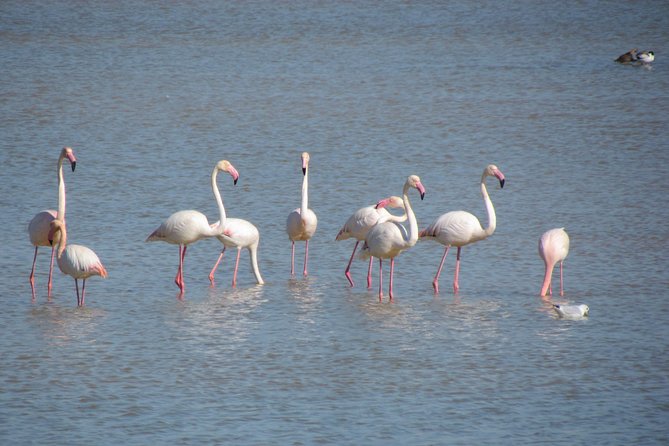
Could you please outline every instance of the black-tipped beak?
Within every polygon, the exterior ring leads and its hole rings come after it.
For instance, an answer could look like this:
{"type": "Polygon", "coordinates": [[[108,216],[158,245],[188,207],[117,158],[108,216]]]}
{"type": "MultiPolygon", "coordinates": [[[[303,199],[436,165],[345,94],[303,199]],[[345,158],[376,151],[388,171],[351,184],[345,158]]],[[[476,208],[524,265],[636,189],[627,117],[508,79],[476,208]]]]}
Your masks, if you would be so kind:
{"type": "Polygon", "coordinates": [[[303,175],[306,175],[306,167],[303,167],[302,169],[303,175]]]}
{"type": "Polygon", "coordinates": [[[50,238],[48,240],[50,246],[53,246],[53,240],[54,239],[50,238]]]}
{"type": "Polygon", "coordinates": [[[425,193],[423,192],[419,194],[421,195],[420,196],[421,200],[423,200],[425,195],[425,193]]]}
{"type": "Polygon", "coordinates": [[[238,180],[238,177],[233,180],[233,184],[236,185],[238,180]]]}
{"type": "Polygon", "coordinates": [[[71,165],[72,172],[74,172],[76,167],[76,161],[74,162],[72,162],[71,165]]]}
{"type": "Polygon", "coordinates": [[[500,182],[500,187],[503,188],[505,183],[505,179],[501,179],[500,182]]]}

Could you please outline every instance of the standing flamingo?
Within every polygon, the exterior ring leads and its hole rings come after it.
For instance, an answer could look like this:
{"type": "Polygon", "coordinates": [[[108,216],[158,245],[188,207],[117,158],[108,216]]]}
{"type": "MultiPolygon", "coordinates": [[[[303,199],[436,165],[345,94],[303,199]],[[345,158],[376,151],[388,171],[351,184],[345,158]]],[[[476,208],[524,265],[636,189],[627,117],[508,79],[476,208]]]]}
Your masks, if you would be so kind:
{"type": "Polygon", "coordinates": [[[570,240],[568,235],[563,228],[555,228],[545,232],[540,238],[538,246],[539,254],[545,264],[545,275],[540,294],[541,297],[545,297],[547,292],[552,296],[552,288],[551,283],[552,273],[555,265],[558,261],[560,265],[560,295],[564,296],[563,281],[563,260],[568,256],[570,240]]]}
{"type": "Polygon", "coordinates": [[[50,225],[57,217],[62,215],[63,221],[65,216],[66,196],[62,165],[65,158],[70,162],[73,173],[76,166],[76,159],[73,150],[69,147],[65,147],[61,150],[57,165],[58,183],[58,211],[50,210],[44,210],[36,214],[29,223],[28,230],[31,243],[35,246],[33,263],[29,279],[31,286],[33,299],[35,299],[35,286],[34,281],[36,260],[39,246],[49,246],[52,248],[48,280],[48,296],[51,297],[52,285],[52,276],[55,246],[49,242],[48,237],[51,229],[50,225]]]}
{"type": "Polygon", "coordinates": [[[390,258],[389,298],[391,302],[393,297],[394,258],[403,251],[415,245],[418,239],[418,231],[417,222],[408,197],[408,188],[414,188],[418,190],[422,201],[426,191],[417,175],[410,175],[404,185],[402,194],[404,207],[409,221],[408,233],[403,226],[391,221],[381,221],[371,228],[367,234],[360,257],[365,260],[371,256],[379,259],[379,301],[382,301],[383,295],[382,272],[382,259],[390,258]]]}
{"type": "Polygon", "coordinates": [[[221,160],[216,164],[211,176],[211,186],[219,208],[220,218],[218,224],[210,225],[205,215],[195,210],[185,210],[174,213],[149,235],[146,241],[155,241],[159,240],[179,245],[179,265],[175,281],[183,296],[185,288],[183,269],[184,259],[188,245],[206,237],[219,236],[225,231],[226,217],[221,196],[217,184],[217,176],[219,171],[228,172],[236,185],[239,175],[235,168],[226,160],[221,160]]]}
{"type": "Polygon", "coordinates": [[[454,292],[457,293],[459,289],[459,275],[461,252],[463,246],[485,239],[493,234],[496,228],[496,217],[494,208],[487,191],[485,184],[486,177],[493,176],[499,180],[501,188],[505,185],[505,177],[497,166],[490,164],[484,170],[480,182],[481,191],[488,216],[488,227],[484,229],[477,218],[469,212],[463,211],[452,211],[442,215],[419,234],[419,238],[434,238],[446,247],[433,282],[434,293],[439,293],[439,285],[438,280],[450,247],[457,246],[457,255],[453,286],[454,292]]]}
{"type": "Polygon", "coordinates": [[[286,230],[291,241],[291,276],[294,275],[294,263],[295,241],[305,241],[305,251],[303,275],[307,276],[308,253],[309,241],[315,232],[317,227],[317,219],[316,215],[312,210],[308,208],[308,177],[310,156],[306,151],[301,154],[303,178],[302,189],[301,207],[294,210],[288,215],[286,223],[286,230]]]}
{"type": "Polygon", "coordinates": [[[215,272],[225,252],[226,248],[237,248],[237,254],[232,283],[232,287],[236,287],[236,281],[239,261],[242,248],[247,248],[250,255],[251,267],[256,279],[257,283],[262,285],[264,282],[260,274],[257,259],[257,252],[259,241],[259,231],[253,224],[245,220],[236,218],[227,218],[223,233],[216,237],[224,246],[214,266],[209,275],[209,279],[212,285],[214,284],[214,278],[215,272]]]}
{"type": "MultiPolygon", "coordinates": [[[[335,241],[345,240],[352,237],[356,239],[353,251],[345,271],[345,275],[349,282],[352,288],[354,283],[350,273],[350,268],[360,241],[364,241],[366,236],[369,231],[379,220],[401,222],[407,219],[406,211],[402,216],[396,216],[388,212],[384,207],[399,208],[404,209],[404,204],[402,198],[396,196],[392,196],[385,199],[381,200],[375,205],[367,206],[359,209],[351,215],[339,232],[336,237],[335,241]]],[[[371,272],[373,259],[370,255],[369,262],[367,280],[367,287],[371,288],[372,281],[371,272]]]]}
{"type": "Polygon", "coordinates": [[[107,271],[94,251],[85,246],[73,244],[67,244],[67,233],[65,223],[60,216],[51,222],[51,231],[49,237],[53,241],[59,233],[57,264],[62,272],[74,278],[77,297],[77,305],[80,307],[84,306],[86,279],[92,276],[97,275],[105,279],[108,275],[107,271]],[[83,279],[81,297],[79,293],[78,279],[83,279]]]}

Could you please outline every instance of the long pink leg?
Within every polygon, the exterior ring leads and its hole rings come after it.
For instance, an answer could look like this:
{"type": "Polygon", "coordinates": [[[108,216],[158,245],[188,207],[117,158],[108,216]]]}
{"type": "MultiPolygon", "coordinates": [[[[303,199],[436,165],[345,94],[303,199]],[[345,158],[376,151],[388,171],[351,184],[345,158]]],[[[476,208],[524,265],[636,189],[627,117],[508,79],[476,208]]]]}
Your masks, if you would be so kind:
{"type": "Polygon", "coordinates": [[[305,245],[305,254],[304,261],[303,276],[307,276],[308,274],[307,272],[308,258],[309,240],[306,240],[305,245]]]}
{"type": "Polygon", "coordinates": [[[239,260],[240,260],[241,249],[239,248],[238,248],[235,266],[233,275],[232,286],[233,288],[236,287],[236,281],[238,269],[239,260]]]}
{"type": "Polygon", "coordinates": [[[183,246],[179,244],[179,264],[176,276],[175,277],[174,281],[177,286],[181,287],[180,281],[181,279],[181,271],[183,260],[182,256],[182,252],[183,246]]]}
{"type": "Polygon", "coordinates": [[[177,277],[175,278],[175,282],[179,287],[182,295],[184,293],[185,287],[183,275],[183,269],[185,254],[186,256],[187,245],[179,245],[180,253],[180,259],[179,268],[177,273],[177,277]]]}
{"type": "Polygon", "coordinates": [[[75,285],[77,297],[77,306],[81,306],[81,302],[80,297],[78,283],[78,279],[75,278],[74,281],[75,281],[75,285]]]}
{"type": "Polygon", "coordinates": [[[370,257],[369,262],[367,277],[367,288],[370,289],[371,289],[372,285],[372,271],[373,257],[370,257]]]}
{"type": "Polygon", "coordinates": [[[295,243],[296,242],[292,241],[291,250],[291,276],[294,276],[294,259],[295,247],[295,243]]]}
{"type": "Polygon", "coordinates": [[[440,263],[432,284],[433,284],[434,291],[437,295],[439,292],[439,284],[438,282],[444,263],[450,248],[450,246],[446,246],[445,250],[440,263]]]}
{"type": "Polygon", "coordinates": [[[215,272],[217,269],[224,255],[224,254],[226,247],[224,246],[216,262],[209,275],[209,278],[211,285],[214,285],[214,278],[215,272]]]}
{"type": "Polygon", "coordinates": [[[32,295],[32,299],[35,300],[36,296],[35,290],[34,277],[36,261],[38,250],[38,246],[35,246],[34,257],[31,271],[29,279],[31,285],[32,295]]]}
{"type": "Polygon", "coordinates": [[[185,290],[184,270],[185,258],[187,247],[187,245],[184,245],[181,260],[181,270],[180,268],[181,274],[181,286],[180,286],[182,295],[185,290]]]}
{"type": "Polygon", "coordinates": [[[394,257],[390,259],[390,269],[389,290],[389,301],[392,302],[393,298],[393,288],[394,268],[394,257]]]}
{"type": "Polygon", "coordinates": [[[355,245],[346,269],[345,271],[345,275],[349,282],[351,287],[355,286],[354,285],[354,282],[351,277],[350,270],[355,253],[359,244],[359,241],[356,241],[355,245]]]}
{"type": "Polygon", "coordinates": [[[82,308],[84,306],[85,296],[85,291],[86,279],[83,279],[82,284],[82,291],[81,300],[81,304],[82,308]]]}
{"type": "Polygon", "coordinates": [[[560,295],[563,296],[564,296],[563,277],[563,261],[560,261],[560,295]]]}
{"type": "Polygon", "coordinates": [[[52,292],[52,277],[54,261],[55,248],[55,244],[53,247],[52,245],[50,264],[48,280],[48,292],[47,296],[51,298],[52,292]]]}
{"type": "Polygon", "coordinates": [[[454,293],[458,294],[459,286],[459,275],[460,265],[461,251],[461,247],[458,247],[457,251],[456,264],[454,280],[453,286],[454,290],[454,293]]]}
{"type": "Polygon", "coordinates": [[[382,302],[383,294],[383,287],[382,282],[383,284],[382,277],[382,260],[383,259],[379,258],[379,302],[382,302]]]}

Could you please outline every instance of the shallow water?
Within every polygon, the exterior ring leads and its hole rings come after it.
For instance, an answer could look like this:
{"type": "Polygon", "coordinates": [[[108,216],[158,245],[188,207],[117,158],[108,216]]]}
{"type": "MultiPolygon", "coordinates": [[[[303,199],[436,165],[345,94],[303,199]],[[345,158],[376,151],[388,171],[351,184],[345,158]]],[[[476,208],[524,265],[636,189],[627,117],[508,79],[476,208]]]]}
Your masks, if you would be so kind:
{"type": "MultiPolygon", "coordinates": [[[[666,264],[669,116],[668,13],[663,2],[554,3],[443,2],[292,2],[195,3],[87,2],[2,2],[0,20],[3,66],[0,99],[3,254],[0,258],[3,335],[0,339],[0,442],[10,444],[278,444],[665,444],[669,439],[669,311],[666,264]],[[378,302],[376,290],[365,289],[366,262],[354,263],[355,288],[349,288],[343,272],[354,242],[333,242],[338,230],[354,210],[400,191],[407,174],[419,174],[428,192],[424,201],[410,195],[421,228],[446,211],[465,208],[486,221],[478,184],[482,169],[496,163],[508,178],[503,190],[490,179],[487,185],[497,212],[497,229],[493,237],[464,249],[459,295],[451,293],[454,253],[447,259],[438,297],[430,285],[444,248],[434,242],[422,242],[396,259],[395,303],[378,302]],[[192,208],[218,219],[208,179],[217,160],[229,159],[241,174],[235,188],[227,176],[218,180],[229,216],[249,219],[261,230],[260,265],[266,285],[256,286],[244,251],[236,290],[230,287],[233,252],[227,252],[213,288],[206,277],[222,246],[213,239],[189,247],[185,268],[186,294],[180,301],[173,280],[178,261],[176,246],[143,241],[173,211],[192,208]],[[87,282],[86,308],[77,309],[72,280],[56,270],[53,299],[46,299],[47,251],[38,256],[36,301],[32,301],[28,279],[33,252],[25,227],[36,211],[57,206],[55,163],[61,146],[72,145],[79,161],[75,172],[66,171],[69,239],[95,249],[111,276],[87,282]],[[563,225],[571,236],[571,252],[565,264],[566,295],[553,301],[589,304],[591,317],[583,321],[559,320],[538,294],[544,267],[536,252],[540,233],[563,225]],[[285,217],[299,204],[301,151],[311,153],[309,198],[320,224],[310,247],[310,277],[289,278],[290,244],[284,231],[285,217]],[[652,69],[616,65],[611,60],[634,46],[656,50],[652,69]]],[[[298,245],[296,264],[301,271],[303,246],[298,245]]]]}

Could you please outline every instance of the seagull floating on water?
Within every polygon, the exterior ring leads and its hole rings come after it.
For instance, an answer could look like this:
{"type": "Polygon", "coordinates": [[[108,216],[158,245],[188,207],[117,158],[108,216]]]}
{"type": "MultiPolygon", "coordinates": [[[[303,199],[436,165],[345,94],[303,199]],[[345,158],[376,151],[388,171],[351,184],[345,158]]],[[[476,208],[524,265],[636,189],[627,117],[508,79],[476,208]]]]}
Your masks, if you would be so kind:
{"type": "Polygon", "coordinates": [[[562,318],[574,319],[578,319],[586,317],[589,315],[589,308],[586,304],[576,305],[566,305],[554,304],[553,307],[557,314],[562,318]]]}

